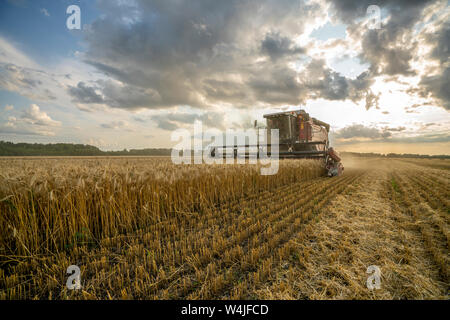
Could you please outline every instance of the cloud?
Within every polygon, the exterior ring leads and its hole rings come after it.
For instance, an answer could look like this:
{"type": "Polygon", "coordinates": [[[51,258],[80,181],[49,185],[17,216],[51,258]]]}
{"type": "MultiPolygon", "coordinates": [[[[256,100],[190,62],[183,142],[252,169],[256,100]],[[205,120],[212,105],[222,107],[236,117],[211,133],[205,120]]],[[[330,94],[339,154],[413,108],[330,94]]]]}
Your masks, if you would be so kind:
{"type": "Polygon", "coordinates": [[[343,0],[331,2],[334,13],[333,17],[348,24],[347,32],[354,43],[359,44],[360,48],[358,56],[363,62],[369,63],[370,77],[384,76],[393,77],[410,77],[418,75],[422,78],[418,87],[410,87],[406,92],[421,97],[448,110],[450,106],[449,81],[449,63],[450,31],[448,20],[448,1],[412,1],[402,0],[393,2],[381,0],[376,3],[383,11],[383,20],[380,29],[370,30],[367,25],[366,10],[368,6],[374,4],[371,0],[357,1],[343,0]],[[438,66],[432,63],[433,60],[437,62],[438,66]]]}
{"type": "Polygon", "coordinates": [[[424,6],[433,1],[429,0],[398,0],[394,2],[387,0],[379,0],[374,2],[373,0],[362,0],[358,1],[348,0],[327,0],[331,3],[333,8],[339,19],[346,23],[350,24],[356,20],[366,18],[367,14],[367,8],[371,5],[377,5],[381,8],[395,13],[397,17],[397,21],[394,23],[398,26],[407,26],[412,24],[420,18],[420,13],[424,6]]]}
{"type": "Polygon", "coordinates": [[[374,74],[401,75],[411,76],[415,74],[414,70],[411,69],[410,62],[413,57],[411,51],[415,47],[409,45],[411,39],[402,43],[398,41],[389,39],[390,37],[387,29],[380,30],[370,30],[367,32],[362,40],[362,54],[360,55],[364,61],[370,62],[371,66],[370,68],[374,74]]]}
{"type": "Polygon", "coordinates": [[[38,136],[55,136],[55,132],[41,128],[34,128],[18,127],[10,121],[5,124],[1,125],[0,126],[0,133],[3,134],[21,135],[38,136]]]}
{"type": "Polygon", "coordinates": [[[303,103],[307,94],[306,90],[298,80],[298,76],[295,71],[285,66],[266,66],[264,73],[260,72],[260,70],[256,70],[253,72],[248,80],[247,84],[253,95],[256,101],[252,103],[261,102],[266,104],[275,105],[291,104],[295,105],[303,103]]]}
{"type": "MultiPolygon", "coordinates": [[[[387,142],[394,143],[405,143],[409,144],[428,143],[446,143],[450,142],[450,134],[448,133],[437,133],[435,134],[430,134],[418,135],[403,137],[397,137],[387,140],[387,142]]],[[[441,152],[444,153],[446,152],[441,152]]]]}
{"type": "Polygon", "coordinates": [[[42,111],[41,111],[39,106],[35,104],[32,104],[29,109],[25,110],[22,114],[21,118],[26,121],[26,122],[34,125],[45,126],[55,127],[56,126],[61,126],[61,122],[51,119],[46,112],[42,111]]]}
{"type": "Polygon", "coordinates": [[[84,82],[80,82],[75,86],[68,86],[68,91],[69,93],[72,97],[74,102],[85,104],[101,104],[104,102],[103,97],[99,94],[97,93],[98,89],[99,88],[93,87],[91,87],[87,86],[84,82]]]}
{"type": "Polygon", "coordinates": [[[404,126],[400,126],[398,127],[384,127],[383,129],[384,131],[397,132],[405,131],[406,129],[406,127],[404,126]]]}
{"type": "Polygon", "coordinates": [[[100,125],[103,128],[107,129],[120,130],[120,129],[125,130],[130,132],[134,131],[130,126],[130,125],[127,121],[123,120],[118,120],[120,121],[113,121],[108,123],[104,123],[100,125]]]}
{"type": "Polygon", "coordinates": [[[118,129],[123,128],[129,125],[128,124],[126,121],[121,120],[119,121],[115,121],[108,123],[101,124],[101,127],[109,129],[118,129]]]}
{"type": "Polygon", "coordinates": [[[180,126],[172,121],[170,121],[162,116],[155,116],[153,119],[154,122],[156,122],[158,128],[168,131],[172,131],[178,129],[179,127],[180,126]]]}
{"type": "MultiPolygon", "coordinates": [[[[86,90],[91,86],[89,84],[99,80],[99,76],[91,73],[95,69],[74,58],[65,59],[54,66],[48,67],[44,67],[37,64],[31,59],[15,47],[12,43],[0,37],[0,88],[9,91],[14,92],[35,102],[49,102],[67,107],[72,107],[71,98],[73,102],[87,94],[86,90]]],[[[97,102],[91,98],[88,102],[97,102]]],[[[82,104],[76,101],[76,104],[82,104]]]]}
{"type": "Polygon", "coordinates": [[[46,8],[41,8],[40,11],[41,13],[48,17],[50,16],[50,14],[46,8]]]}
{"type": "Polygon", "coordinates": [[[438,62],[439,67],[434,70],[434,74],[427,74],[423,75],[419,84],[419,88],[411,91],[412,92],[418,92],[421,97],[430,98],[434,99],[436,102],[447,110],[450,110],[450,29],[450,23],[446,22],[441,25],[439,29],[432,33],[426,33],[426,40],[428,44],[434,46],[430,53],[430,58],[438,62]]]}
{"type": "Polygon", "coordinates": [[[15,48],[15,46],[5,39],[0,36],[0,62],[7,64],[12,62],[10,61],[14,61],[16,65],[19,65],[23,67],[32,68],[37,68],[37,65],[30,59],[19,50],[15,48]]]}
{"type": "Polygon", "coordinates": [[[51,75],[44,71],[36,69],[18,66],[12,63],[0,63],[0,87],[10,91],[16,92],[24,96],[34,100],[47,101],[56,99],[55,95],[49,88],[54,88],[58,86],[57,82],[51,75]]]}
{"type": "Polygon", "coordinates": [[[0,126],[0,133],[9,134],[29,135],[50,136],[56,135],[53,129],[61,126],[61,122],[53,120],[46,112],[40,110],[40,107],[34,104],[32,104],[29,109],[22,112],[20,118],[17,118],[13,116],[9,117],[7,122],[1,125],[0,126]]]}
{"type": "MultiPolygon", "coordinates": [[[[391,127],[387,126],[380,128],[358,124],[352,124],[341,129],[331,134],[331,139],[335,139],[337,144],[343,145],[361,143],[375,143],[379,142],[386,143],[433,143],[446,142],[450,140],[450,134],[447,132],[423,133],[411,133],[405,126],[391,127]]],[[[426,127],[434,125],[432,122],[426,127]]]]}
{"type": "Polygon", "coordinates": [[[363,125],[359,124],[354,124],[343,128],[339,130],[334,134],[335,138],[342,142],[343,141],[347,142],[351,141],[372,140],[376,140],[388,138],[392,135],[390,130],[381,130],[377,128],[373,127],[367,127],[363,125]]]}
{"type": "MultiPolygon", "coordinates": [[[[415,76],[418,72],[412,63],[417,57],[420,42],[413,34],[413,26],[423,18],[425,10],[431,6],[430,2],[400,1],[394,4],[383,0],[378,4],[389,14],[380,30],[369,30],[365,17],[370,1],[337,1],[332,3],[334,18],[347,23],[348,37],[337,42],[326,42],[328,46],[341,48],[348,55],[370,65],[368,69],[355,78],[349,78],[331,68],[328,60],[309,52],[309,45],[299,46],[299,40],[309,25],[328,18],[323,13],[329,5],[320,1],[274,0],[259,1],[253,0],[213,3],[203,0],[193,0],[188,7],[181,3],[137,0],[130,4],[118,1],[98,1],[103,15],[87,27],[85,35],[87,51],[79,57],[108,78],[88,85],[82,82],[69,88],[69,93],[84,111],[96,104],[128,110],[154,109],[158,110],[184,106],[207,110],[222,105],[244,108],[303,104],[312,99],[324,99],[332,101],[350,100],[356,103],[364,101],[366,109],[379,108],[380,93],[374,93],[371,87],[378,76],[415,76]],[[295,64],[303,66],[294,69],[295,64]]],[[[423,85],[436,87],[441,79],[424,79],[423,85]]],[[[435,46],[446,33],[428,39],[435,46]]],[[[441,57],[447,52],[440,48],[432,55],[441,57]]],[[[437,100],[444,94],[432,90],[437,100]]]]}
{"type": "Polygon", "coordinates": [[[102,104],[114,108],[118,108],[132,110],[142,109],[156,104],[160,101],[160,97],[156,91],[152,89],[147,89],[123,84],[116,81],[106,80],[100,80],[95,84],[97,85],[89,86],[83,82],[79,82],[77,86],[68,86],[68,94],[72,97],[72,101],[82,105],[97,104],[102,104]]]}
{"type": "MultiPolygon", "coordinates": [[[[246,1],[239,4],[233,1],[202,7],[203,1],[193,1],[193,8],[199,8],[198,12],[189,9],[180,16],[177,12],[178,4],[137,1],[133,7],[122,7],[120,3],[101,3],[106,15],[89,26],[86,38],[88,50],[84,57],[85,61],[112,79],[95,83],[96,99],[110,107],[129,110],[170,108],[180,106],[208,109],[219,104],[228,104],[240,108],[263,106],[297,105],[305,103],[310,99],[365,101],[366,109],[379,106],[380,94],[370,90],[375,77],[381,74],[410,76],[415,74],[409,62],[412,58],[411,48],[396,44],[396,35],[402,40],[407,24],[400,26],[390,21],[386,28],[394,31],[392,35],[385,30],[355,31],[362,26],[353,21],[350,33],[361,40],[361,59],[370,63],[370,70],[362,73],[355,79],[350,79],[328,67],[323,59],[315,58],[299,72],[292,67],[299,55],[307,52],[297,45],[295,39],[300,35],[309,19],[318,18],[322,7],[315,3],[300,13],[305,19],[302,23],[296,22],[297,30],[292,26],[300,17],[293,17],[294,2],[286,1],[279,3],[271,1],[260,2],[246,1]],[[153,32],[155,23],[160,23],[159,34],[153,32]],[[120,17],[112,19],[113,12],[120,17]],[[123,19],[128,15],[134,19],[123,19]],[[145,14],[150,8],[152,13],[145,14]],[[260,60],[266,56],[269,60],[260,60]],[[259,14],[252,14],[257,9],[259,14]],[[247,13],[247,19],[242,18],[247,13]]],[[[406,2],[402,2],[410,14],[420,14],[423,6],[408,6],[406,2]]],[[[338,7],[344,11],[350,3],[338,7]]],[[[398,12],[397,8],[389,6],[391,12],[398,12]]],[[[88,98],[84,104],[94,104],[88,98]]]]}
{"type": "Polygon", "coordinates": [[[369,6],[374,4],[373,1],[368,0],[366,1],[335,1],[332,6],[335,10],[337,18],[349,24],[347,30],[351,38],[360,43],[361,49],[359,56],[362,61],[370,64],[370,70],[373,76],[380,75],[387,75],[391,76],[395,75],[412,76],[416,74],[416,70],[410,65],[414,58],[419,45],[418,41],[414,34],[414,28],[415,24],[423,20],[423,13],[425,8],[432,3],[429,1],[397,1],[393,2],[385,1],[380,1],[375,3],[388,14],[388,18],[382,21],[380,29],[369,29],[366,11],[369,6]]]}
{"type": "Polygon", "coordinates": [[[208,99],[215,101],[220,102],[232,103],[237,106],[243,106],[246,102],[251,103],[252,100],[250,90],[248,90],[247,84],[237,81],[221,80],[211,79],[203,80],[202,85],[201,91],[204,96],[208,99]]]}
{"type": "Polygon", "coordinates": [[[431,76],[424,76],[421,78],[420,85],[421,86],[420,93],[421,97],[431,97],[437,100],[438,104],[442,106],[447,110],[450,110],[450,67],[446,67],[441,73],[431,76]]]}
{"type": "Polygon", "coordinates": [[[110,106],[114,108],[118,108],[129,109],[131,110],[144,108],[147,106],[157,105],[161,100],[159,93],[153,89],[134,86],[128,85],[122,85],[110,80],[108,81],[103,81],[99,82],[102,86],[102,92],[105,97],[105,102],[110,106]]]}
{"type": "Polygon", "coordinates": [[[268,32],[265,37],[261,44],[261,52],[267,55],[274,61],[275,61],[286,56],[291,56],[300,54],[305,53],[304,49],[296,46],[290,38],[281,36],[279,32],[275,33],[276,32],[268,32]]]}
{"type": "Polygon", "coordinates": [[[37,64],[24,54],[8,41],[0,36],[0,88],[17,93],[32,100],[46,101],[55,100],[55,94],[53,90],[59,87],[59,83],[52,74],[41,69],[37,64]]]}
{"type": "Polygon", "coordinates": [[[371,77],[370,73],[366,71],[361,73],[359,76],[354,79],[350,79],[343,76],[339,73],[334,71],[327,66],[324,60],[313,59],[302,74],[300,74],[302,87],[306,88],[305,93],[305,97],[310,99],[323,98],[329,100],[344,100],[348,99],[356,102],[364,98],[366,102],[366,109],[370,109],[373,105],[378,106],[378,97],[371,91],[370,87],[374,81],[371,77]]]}
{"type": "Polygon", "coordinates": [[[160,109],[186,105],[201,109],[209,109],[220,103],[232,104],[237,107],[246,107],[262,104],[299,103],[302,85],[296,82],[297,73],[289,66],[304,49],[297,46],[293,39],[301,34],[308,22],[317,19],[321,13],[320,2],[305,3],[297,0],[237,1],[233,0],[216,2],[193,0],[187,6],[177,2],[135,1],[133,7],[121,2],[99,1],[104,15],[88,27],[85,40],[88,46],[84,61],[111,78],[112,82],[99,83],[99,93],[110,107],[134,110],[141,109],[160,109]],[[119,99],[129,92],[133,92],[124,99],[119,99]],[[263,57],[269,57],[269,61],[261,62],[263,57]],[[265,91],[266,87],[270,88],[270,92],[265,91]]]}
{"type": "Polygon", "coordinates": [[[151,117],[150,119],[157,124],[157,127],[167,131],[171,131],[186,125],[192,125],[196,121],[201,121],[204,126],[210,128],[214,128],[222,130],[225,130],[224,119],[224,114],[220,112],[211,111],[204,113],[199,115],[199,114],[184,112],[167,112],[158,114],[151,117]]]}
{"type": "Polygon", "coordinates": [[[441,28],[440,28],[434,32],[426,34],[426,42],[430,45],[435,45],[431,53],[431,58],[438,60],[442,64],[449,62],[450,52],[450,22],[442,23],[441,28]]]}
{"type": "MultiPolygon", "coordinates": [[[[191,0],[188,5],[181,1],[135,0],[131,2],[97,0],[99,15],[83,31],[83,52],[79,52],[66,63],[53,67],[41,67],[17,49],[18,45],[0,38],[0,88],[17,93],[34,101],[48,101],[63,108],[71,108],[70,118],[79,113],[74,106],[82,110],[124,115],[143,109],[151,109],[139,114],[152,114],[149,118],[134,117],[131,124],[120,118],[115,121],[102,119],[94,124],[104,136],[119,132],[124,136],[142,121],[167,131],[190,126],[197,120],[203,121],[204,125],[221,129],[232,123],[238,125],[244,115],[260,116],[259,110],[280,109],[304,104],[311,114],[335,115],[332,123],[339,126],[350,125],[338,132],[340,141],[390,141],[410,135],[408,121],[427,115],[427,121],[440,121],[442,110],[434,110],[436,105],[449,110],[449,42],[448,3],[443,1],[364,1],[290,0],[233,0],[225,1],[191,0]],[[382,115],[389,113],[359,110],[350,116],[343,110],[351,110],[340,101],[353,102],[368,110],[381,107],[395,116],[402,110],[408,113],[403,121],[358,127],[350,124],[359,116],[364,123],[390,118],[382,115]],[[330,22],[332,26],[346,27],[346,37],[337,39],[319,40],[311,36],[311,32],[330,22]],[[367,6],[377,3],[382,9],[383,18],[381,30],[370,30],[365,19],[367,6]],[[429,107],[418,109],[421,114],[412,114],[414,106],[404,107],[412,103],[429,107]]],[[[56,132],[58,125],[40,125],[36,117],[20,115],[15,109],[3,130],[49,134],[56,132]]],[[[154,139],[167,139],[157,129],[154,139]]],[[[242,126],[253,125],[250,119],[242,126]]],[[[95,113],[84,116],[98,118],[95,113]]]]}

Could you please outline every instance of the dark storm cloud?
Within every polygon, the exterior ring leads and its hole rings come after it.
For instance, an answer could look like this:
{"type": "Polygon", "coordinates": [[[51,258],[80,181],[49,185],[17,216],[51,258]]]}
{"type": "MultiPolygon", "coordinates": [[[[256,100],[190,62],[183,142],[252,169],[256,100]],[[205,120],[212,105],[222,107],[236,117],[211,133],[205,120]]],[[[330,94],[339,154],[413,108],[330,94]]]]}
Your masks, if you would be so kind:
{"type": "Polygon", "coordinates": [[[346,23],[352,23],[357,19],[361,19],[366,17],[368,7],[372,5],[376,5],[380,7],[396,13],[401,19],[398,20],[397,24],[401,25],[411,23],[411,19],[417,21],[420,17],[420,9],[431,2],[433,0],[398,0],[394,1],[390,0],[361,0],[357,1],[351,0],[329,0],[341,20],[346,23]]]}
{"type": "Polygon", "coordinates": [[[105,97],[106,103],[112,107],[116,108],[131,109],[131,110],[143,108],[157,104],[161,100],[158,92],[151,88],[145,88],[136,86],[128,85],[118,85],[112,81],[98,81],[102,88],[102,92],[105,97]]]}
{"type": "Polygon", "coordinates": [[[70,94],[75,102],[83,103],[88,104],[94,103],[95,104],[100,104],[104,102],[103,98],[96,92],[99,88],[91,87],[87,86],[84,82],[79,82],[77,86],[76,87],[72,86],[69,86],[68,89],[69,94],[70,94]]]}
{"type": "Polygon", "coordinates": [[[76,87],[72,86],[68,86],[68,92],[72,97],[74,102],[85,104],[107,104],[111,107],[116,108],[130,109],[130,110],[142,108],[155,104],[159,100],[159,96],[154,90],[128,85],[118,85],[114,82],[110,80],[98,80],[95,86],[89,86],[80,81],[76,87]],[[101,95],[96,92],[101,92],[101,95]]]}
{"type": "Polygon", "coordinates": [[[330,100],[345,100],[349,95],[349,83],[345,77],[334,71],[333,71],[325,66],[325,61],[321,60],[313,60],[308,66],[303,80],[307,88],[316,94],[317,96],[330,100]]]}
{"type": "MultiPolygon", "coordinates": [[[[259,104],[297,104],[305,99],[304,85],[298,81],[298,74],[287,66],[305,51],[292,41],[294,37],[302,33],[304,24],[322,14],[319,4],[306,4],[302,1],[294,0],[277,1],[273,0],[216,1],[196,0],[185,3],[170,1],[136,1],[131,5],[118,1],[100,1],[100,7],[104,13],[103,17],[91,24],[85,33],[88,47],[84,60],[108,76],[121,82],[122,93],[137,92],[138,98],[133,99],[134,94],[119,100],[117,84],[98,84],[106,104],[115,107],[129,109],[147,108],[158,109],[185,105],[206,109],[215,103],[228,103],[238,107],[247,107],[259,104]],[[261,63],[256,60],[265,56],[270,57],[268,61],[261,63]]],[[[336,99],[347,93],[323,88],[324,92],[336,99]]],[[[340,78],[332,83],[337,85],[340,78]]]]}
{"type": "MultiPolygon", "coordinates": [[[[110,107],[134,110],[145,108],[158,109],[187,106],[199,109],[208,109],[219,104],[228,104],[241,108],[263,105],[279,106],[289,104],[298,105],[310,99],[365,101],[367,109],[378,106],[379,97],[370,90],[376,75],[414,75],[416,71],[411,68],[414,51],[418,46],[411,33],[412,27],[420,18],[426,2],[410,1],[387,2],[357,1],[336,1],[333,5],[335,17],[349,24],[347,30],[350,36],[360,41],[362,49],[359,58],[370,65],[369,70],[361,74],[355,79],[350,79],[327,67],[324,62],[313,58],[304,71],[298,72],[291,68],[307,51],[293,40],[303,33],[305,25],[324,14],[320,3],[307,4],[298,0],[240,0],[221,1],[193,0],[188,3],[175,1],[150,1],[138,0],[131,2],[99,0],[99,6],[103,15],[86,28],[85,37],[88,48],[83,60],[112,79],[96,83],[96,97],[78,88],[69,92],[78,102],[88,104],[101,100],[110,107]],[[367,30],[358,19],[365,17],[367,7],[373,3],[385,8],[392,17],[380,30],[367,30]]],[[[444,79],[429,79],[426,83],[436,85],[444,79]]],[[[443,55],[446,51],[440,49],[434,55],[443,55]]],[[[436,96],[444,94],[436,92],[436,96]]]]}
{"type": "Polygon", "coordinates": [[[410,61],[413,57],[410,48],[403,49],[402,45],[391,48],[391,44],[396,42],[394,40],[390,40],[385,36],[389,34],[387,30],[369,30],[367,32],[362,40],[362,48],[363,52],[361,56],[364,60],[372,63],[370,68],[374,74],[401,75],[414,75],[414,71],[410,68],[410,61]]]}
{"type": "Polygon", "coordinates": [[[267,71],[264,74],[256,73],[251,77],[248,84],[257,100],[275,105],[290,104],[299,105],[297,104],[305,103],[307,99],[317,99],[321,98],[333,101],[348,99],[357,102],[366,97],[366,109],[377,103],[376,99],[367,99],[373,95],[369,88],[373,82],[370,76],[369,72],[364,72],[354,79],[347,78],[339,73],[334,71],[327,66],[324,60],[317,59],[313,59],[306,67],[304,71],[299,73],[285,66],[264,66],[263,69],[267,71]]]}
{"type": "Polygon", "coordinates": [[[267,33],[264,39],[261,44],[261,52],[266,55],[267,55],[274,61],[287,56],[291,56],[300,54],[305,52],[305,50],[296,46],[290,38],[281,36],[280,33],[269,32],[271,33],[267,33]]]}
{"type": "Polygon", "coordinates": [[[211,79],[207,79],[203,81],[203,94],[208,98],[218,101],[233,103],[239,105],[246,101],[250,98],[249,94],[248,89],[243,83],[239,83],[234,81],[226,81],[211,79]]]}
{"type": "Polygon", "coordinates": [[[333,3],[338,18],[349,24],[348,31],[353,38],[361,39],[362,51],[359,57],[364,61],[370,63],[370,69],[373,75],[385,74],[388,75],[414,75],[415,73],[410,64],[412,59],[414,58],[413,53],[418,44],[412,33],[413,26],[422,19],[422,13],[424,8],[432,2],[426,1],[372,1],[337,1],[333,3]],[[389,20],[381,25],[381,29],[370,29],[366,26],[362,26],[362,22],[355,20],[366,17],[366,10],[371,5],[377,5],[382,9],[386,10],[390,16],[389,20]]]}
{"type": "Polygon", "coordinates": [[[424,76],[419,84],[421,87],[420,91],[420,95],[424,97],[431,97],[437,100],[439,104],[443,106],[446,110],[450,110],[450,67],[447,66],[443,71],[436,75],[430,76],[424,76]]]}
{"type": "Polygon", "coordinates": [[[414,25],[422,19],[422,13],[424,8],[432,2],[430,1],[409,1],[405,0],[397,1],[356,1],[345,0],[341,1],[332,1],[332,7],[335,9],[337,18],[350,25],[348,29],[349,33],[353,36],[361,39],[362,51],[359,57],[364,61],[370,63],[370,69],[374,75],[382,74],[391,75],[414,75],[415,71],[411,67],[410,63],[413,58],[412,52],[416,48],[418,44],[412,36],[412,29],[414,25]],[[365,18],[367,14],[367,8],[371,5],[377,5],[380,9],[384,9],[391,17],[387,23],[382,24],[380,29],[370,29],[366,27],[362,27],[361,23],[357,19],[365,18]]]}
{"type": "Polygon", "coordinates": [[[336,136],[338,138],[347,139],[356,137],[369,138],[378,138],[380,137],[380,133],[379,129],[375,128],[366,127],[362,125],[358,124],[357,124],[346,127],[337,131],[336,136]]]}
{"type": "Polygon", "coordinates": [[[440,66],[435,75],[427,75],[422,77],[419,85],[419,89],[412,91],[418,91],[421,96],[434,98],[437,102],[447,110],[450,110],[450,41],[450,23],[444,23],[440,29],[437,32],[427,35],[427,43],[430,45],[434,45],[434,49],[431,52],[430,57],[438,61],[440,66]]]}
{"type": "Polygon", "coordinates": [[[312,98],[322,98],[330,100],[344,100],[349,99],[356,102],[364,98],[366,99],[366,109],[378,104],[378,98],[371,92],[370,87],[374,82],[369,72],[367,70],[354,79],[347,78],[327,67],[324,60],[312,60],[310,64],[306,67],[306,71],[302,75],[302,83],[306,89],[307,97],[312,98]]]}
{"type": "Polygon", "coordinates": [[[265,68],[265,72],[259,72],[259,70],[252,73],[247,83],[248,86],[254,95],[256,100],[274,105],[289,104],[301,104],[304,100],[304,95],[306,94],[304,86],[297,80],[297,73],[293,70],[285,66],[273,67],[269,67],[265,68]]]}
{"type": "Polygon", "coordinates": [[[431,53],[431,57],[438,60],[442,63],[448,62],[450,55],[450,22],[446,22],[442,26],[437,32],[428,34],[426,38],[429,45],[435,44],[435,46],[431,53]]]}
{"type": "Polygon", "coordinates": [[[381,130],[377,128],[371,127],[367,127],[363,125],[359,124],[354,124],[349,126],[348,126],[337,131],[334,135],[337,139],[346,140],[357,140],[357,138],[366,138],[374,140],[377,139],[384,139],[389,137],[393,134],[388,130],[381,130]]]}

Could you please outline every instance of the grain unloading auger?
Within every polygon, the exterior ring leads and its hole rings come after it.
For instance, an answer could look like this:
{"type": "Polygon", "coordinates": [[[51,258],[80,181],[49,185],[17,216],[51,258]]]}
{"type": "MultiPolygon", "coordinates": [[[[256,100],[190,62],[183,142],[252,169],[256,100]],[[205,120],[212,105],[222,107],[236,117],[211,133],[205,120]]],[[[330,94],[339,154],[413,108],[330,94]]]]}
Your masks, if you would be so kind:
{"type": "MultiPolygon", "coordinates": [[[[333,148],[329,147],[329,140],[328,135],[331,125],[311,117],[303,110],[297,110],[263,115],[267,122],[267,131],[270,136],[271,129],[279,129],[279,159],[317,159],[322,160],[327,171],[328,176],[339,176],[345,171],[338,153],[333,148]]],[[[234,145],[216,146],[211,149],[211,156],[214,157],[220,152],[224,158],[230,156],[236,158],[240,156],[248,158],[252,155],[259,159],[263,153],[270,157],[271,144],[261,144],[257,143],[256,145],[234,145]],[[253,154],[249,151],[245,151],[243,155],[239,153],[243,148],[250,149],[256,149],[253,154]]]]}

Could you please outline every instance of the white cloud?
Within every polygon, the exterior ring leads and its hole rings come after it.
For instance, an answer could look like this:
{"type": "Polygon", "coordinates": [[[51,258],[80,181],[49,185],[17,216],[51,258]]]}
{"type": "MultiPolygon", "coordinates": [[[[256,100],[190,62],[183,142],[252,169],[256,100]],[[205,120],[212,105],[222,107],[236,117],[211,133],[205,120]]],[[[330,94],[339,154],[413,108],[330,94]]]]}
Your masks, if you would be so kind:
{"type": "Polygon", "coordinates": [[[34,135],[51,136],[55,136],[54,129],[61,126],[61,122],[53,120],[46,112],[40,110],[40,108],[38,105],[32,104],[29,109],[22,112],[20,119],[14,116],[10,116],[5,124],[0,125],[0,133],[22,135],[34,135]]]}
{"type": "Polygon", "coordinates": [[[24,54],[21,50],[17,49],[17,45],[12,43],[5,39],[0,36],[0,63],[12,63],[13,60],[15,64],[28,68],[37,68],[38,66],[34,61],[24,54]]]}
{"type": "Polygon", "coordinates": [[[41,13],[48,17],[50,16],[50,14],[46,8],[42,8],[40,11],[41,13]]]}
{"type": "Polygon", "coordinates": [[[28,110],[24,111],[22,115],[22,119],[23,119],[27,122],[34,125],[46,126],[50,126],[54,127],[57,126],[61,126],[61,122],[52,119],[48,116],[46,112],[42,111],[41,111],[39,106],[35,104],[32,104],[28,110]]]}

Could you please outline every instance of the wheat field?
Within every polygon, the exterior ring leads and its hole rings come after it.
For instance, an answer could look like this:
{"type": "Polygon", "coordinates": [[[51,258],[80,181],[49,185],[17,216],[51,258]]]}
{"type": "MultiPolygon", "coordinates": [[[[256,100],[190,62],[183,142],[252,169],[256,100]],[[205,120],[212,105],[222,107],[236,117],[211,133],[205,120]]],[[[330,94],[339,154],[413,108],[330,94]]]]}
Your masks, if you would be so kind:
{"type": "Polygon", "coordinates": [[[0,160],[0,299],[449,299],[449,160],[344,159],[345,174],[336,178],[326,178],[321,163],[311,160],[282,160],[277,175],[261,177],[258,165],[175,165],[165,157],[85,158],[4,158],[0,160]],[[371,265],[379,266],[382,273],[380,290],[368,290],[366,268],[371,265]],[[70,291],[66,285],[70,265],[80,266],[82,289],[70,291]]]}

